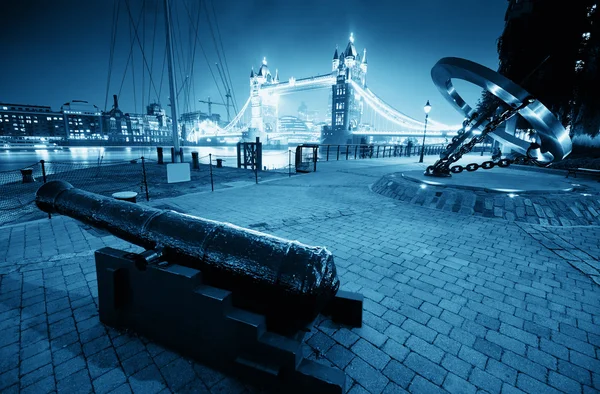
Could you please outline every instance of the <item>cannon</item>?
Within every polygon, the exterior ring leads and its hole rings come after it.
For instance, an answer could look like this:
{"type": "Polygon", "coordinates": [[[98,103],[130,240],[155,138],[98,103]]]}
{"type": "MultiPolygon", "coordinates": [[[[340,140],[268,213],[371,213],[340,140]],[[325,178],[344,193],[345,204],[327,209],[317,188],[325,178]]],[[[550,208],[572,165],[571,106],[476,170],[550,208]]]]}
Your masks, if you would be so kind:
{"type": "Polygon", "coordinates": [[[141,253],[128,253],[108,247],[95,252],[100,320],[107,325],[132,329],[169,346],[202,362],[255,379],[259,376],[271,378],[279,385],[283,382],[287,391],[292,385],[302,390],[321,390],[338,393],[343,384],[337,370],[324,373],[321,365],[315,366],[303,358],[300,346],[302,339],[320,313],[331,315],[334,321],[360,327],[362,319],[362,296],[341,291],[332,253],[323,247],[313,247],[229,224],[113,199],[76,188],[64,181],[52,181],[41,186],[36,194],[36,204],[43,212],[64,214],[146,249],[141,253]],[[219,361],[215,359],[215,353],[220,353],[219,361]]]}

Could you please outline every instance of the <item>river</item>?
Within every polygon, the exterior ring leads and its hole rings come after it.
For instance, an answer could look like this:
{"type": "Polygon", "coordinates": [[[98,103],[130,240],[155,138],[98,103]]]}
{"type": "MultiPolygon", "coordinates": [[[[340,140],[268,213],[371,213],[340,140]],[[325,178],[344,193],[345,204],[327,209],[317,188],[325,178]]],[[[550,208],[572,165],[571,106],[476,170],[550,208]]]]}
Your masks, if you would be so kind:
{"type": "MultiPolygon", "coordinates": [[[[21,169],[32,165],[42,160],[49,162],[90,162],[97,163],[100,157],[103,161],[133,160],[142,156],[149,159],[157,160],[156,147],[70,147],[59,150],[48,150],[44,149],[23,151],[5,150],[0,150],[0,172],[21,169]]],[[[183,147],[185,162],[191,162],[191,151],[198,151],[201,163],[208,164],[209,159],[208,155],[212,153],[213,163],[215,159],[222,158],[224,166],[237,167],[237,155],[235,146],[221,146],[217,147],[183,147]]],[[[263,150],[263,166],[269,169],[287,168],[289,159],[287,150],[263,150]]],[[[171,158],[169,148],[164,148],[164,162],[170,162],[171,158]]],[[[292,151],[292,162],[295,147],[289,147],[292,151]]]]}

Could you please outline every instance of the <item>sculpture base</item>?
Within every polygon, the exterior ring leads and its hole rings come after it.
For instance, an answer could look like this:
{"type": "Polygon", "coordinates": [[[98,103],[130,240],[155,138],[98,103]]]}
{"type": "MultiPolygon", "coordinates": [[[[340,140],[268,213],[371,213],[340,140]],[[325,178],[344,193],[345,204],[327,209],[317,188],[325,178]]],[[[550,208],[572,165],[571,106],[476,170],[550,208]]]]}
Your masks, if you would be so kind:
{"type": "MultiPolygon", "coordinates": [[[[135,265],[137,254],[129,253],[111,248],[103,248],[95,252],[98,286],[99,316],[102,323],[117,328],[129,329],[147,337],[199,362],[278,392],[304,393],[311,392],[338,394],[344,392],[345,376],[344,371],[302,358],[302,343],[305,333],[301,331],[291,336],[284,336],[267,331],[265,317],[232,306],[230,291],[202,284],[202,273],[198,270],[175,264],[164,263],[147,266],[146,270],[140,271],[135,265]]],[[[356,326],[362,326],[362,295],[340,291],[325,311],[334,321],[356,326]]]]}

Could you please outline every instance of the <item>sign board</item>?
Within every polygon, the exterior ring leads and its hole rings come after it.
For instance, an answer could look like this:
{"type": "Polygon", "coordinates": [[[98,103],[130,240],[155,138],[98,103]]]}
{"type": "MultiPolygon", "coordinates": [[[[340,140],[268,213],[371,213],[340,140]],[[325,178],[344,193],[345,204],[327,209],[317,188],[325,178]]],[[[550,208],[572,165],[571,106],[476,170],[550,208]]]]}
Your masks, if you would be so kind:
{"type": "Polygon", "coordinates": [[[173,183],[190,181],[191,179],[190,171],[190,167],[189,163],[168,163],[167,166],[167,179],[168,183],[173,183]]]}

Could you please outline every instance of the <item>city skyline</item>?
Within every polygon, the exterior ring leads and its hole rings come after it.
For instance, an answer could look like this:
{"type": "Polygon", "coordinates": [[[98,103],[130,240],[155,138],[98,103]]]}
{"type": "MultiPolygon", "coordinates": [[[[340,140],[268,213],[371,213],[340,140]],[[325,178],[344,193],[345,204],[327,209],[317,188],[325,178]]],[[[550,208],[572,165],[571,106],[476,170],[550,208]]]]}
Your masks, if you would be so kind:
{"type": "MultiPolygon", "coordinates": [[[[346,47],[350,33],[354,33],[357,49],[367,48],[369,59],[369,87],[393,107],[418,120],[423,117],[422,106],[429,99],[433,106],[431,118],[454,125],[461,117],[440,97],[428,74],[436,61],[445,56],[465,57],[494,69],[497,65],[496,39],[502,32],[506,2],[498,0],[484,4],[471,0],[461,0],[449,5],[440,0],[427,3],[382,1],[368,6],[358,1],[320,3],[313,0],[293,5],[274,2],[247,2],[227,0],[209,5],[206,11],[211,15],[213,5],[218,24],[213,20],[213,34],[219,29],[235,96],[239,108],[249,95],[248,77],[252,67],[258,69],[264,56],[273,70],[278,68],[282,81],[292,77],[300,78],[329,72],[334,49],[346,47]],[[346,7],[335,7],[339,3],[346,7]]],[[[163,57],[159,55],[164,49],[162,1],[146,0],[143,14],[140,1],[118,1],[120,20],[117,29],[111,80],[107,91],[113,4],[96,1],[87,2],[85,8],[73,0],[64,0],[54,5],[41,3],[32,8],[22,4],[3,14],[1,43],[9,53],[27,52],[28,56],[14,56],[8,61],[0,78],[3,88],[0,101],[37,105],[49,105],[54,109],[73,99],[86,100],[104,110],[110,110],[112,94],[117,94],[124,112],[141,113],[144,105],[156,99],[166,107],[168,92],[166,80],[160,70],[163,57]],[[138,34],[145,45],[146,64],[144,66],[134,33],[133,74],[131,66],[125,71],[131,43],[129,36],[129,11],[133,20],[140,20],[138,34]],[[151,90],[147,71],[152,64],[155,88],[151,90]],[[154,58],[147,54],[154,47],[154,58]]],[[[225,58],[219,58],[213,48],[221,43],[213,40],[205,19],[201,19],[199,36],[209,62],[197,50],[189,92],[178,83],[180,112],[185,112],[186,102],[181,98],[188,95],[188,110],[207,112],[206,105],[196,101],[209,97],[218,103],[222,100],[206,64],[220,62],[224,66],[225,58]]],[[[191,51],[186,61],[185,44],[193,44],[197,38],[184,19],[196,12],[187,2],[173,1],[174,15],[181,28],[177,37],[187,37],[177,49],[176,64],[191,63],[191,51]]],[[[318,102],[327,104],[327,92],[318,92],[308,99],[290,96],[289,104],[283,102],[281,114],[295,114],[300,101],[306,101],[309,109],[324,110],[318,102]]],[[[479,89],[457,84],[466,97],[477,100],[479,89]]],[[[177,77],[180,82],[186,73],[182,71],[177,77]]],[[[204,9],[198,18],[205,18],[204,9]]],[[[222,107],[215,111],[224,114],[222,107]]]]}

